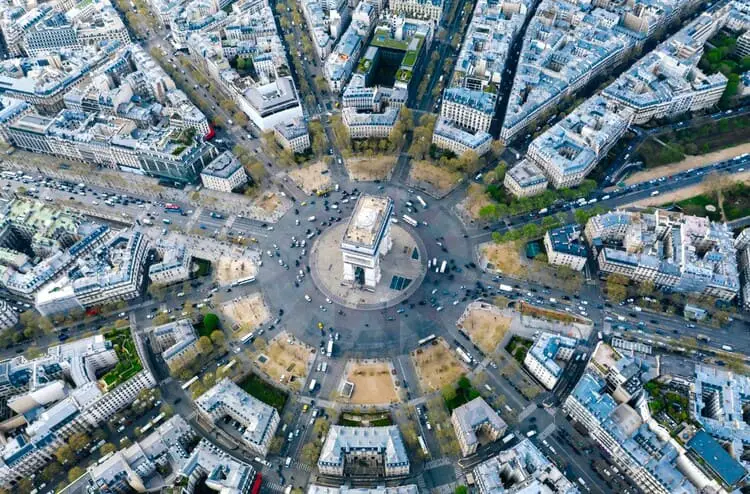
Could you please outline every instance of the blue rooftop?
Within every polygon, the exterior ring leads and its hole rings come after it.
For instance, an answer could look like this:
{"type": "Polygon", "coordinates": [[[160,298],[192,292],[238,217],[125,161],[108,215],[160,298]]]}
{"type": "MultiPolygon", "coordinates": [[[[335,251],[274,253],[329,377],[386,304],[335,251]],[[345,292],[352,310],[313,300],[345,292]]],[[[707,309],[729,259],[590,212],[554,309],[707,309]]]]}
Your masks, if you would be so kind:
{"type": "Polygon", "coordinates": [[[733,486],[740,482],[747,474],[745,468],[722,448],[720,444],[707,433],[701,429],[686,445],[694,452],[729,486],[733,486]]]}

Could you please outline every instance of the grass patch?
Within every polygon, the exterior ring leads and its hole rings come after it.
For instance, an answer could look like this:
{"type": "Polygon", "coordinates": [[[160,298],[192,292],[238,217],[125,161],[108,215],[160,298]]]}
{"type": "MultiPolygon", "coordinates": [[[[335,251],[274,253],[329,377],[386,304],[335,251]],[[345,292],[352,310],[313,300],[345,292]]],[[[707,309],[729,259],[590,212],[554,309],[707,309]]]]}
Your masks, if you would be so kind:
{"type": "Polygon", "coordinates": [[[196,275],[199,277],[208,276],[211,272],[211,262],[205,259],[193,258],[193,263],[198,267],[196,275]]]}
{"type": "Polygon", "coordinates": [[[143,369],[142,364],[136,350],[129,328],[122,328],[105,333],[105,339],[111,343],[118,358],[118,363],[114,368],[103,375],[101,379],[109,390],[128,380],[143,369]]]}
{"type": "Polygon", "coordinates": [[[663,411],[674,421],[678,424],[689,420],[689,402],[688,397],[683,395],[668,388],[653,380],[645,384],[644,388],[649,393],[649,407],[653,415],[657,415],[663,411]]]}
{"type": "Polygon", "coordinates": [[[347,412],[342,414],[339,419],[338,425],[357,427],[384,427],[393,425],[392,417],[387,413],[365,414],[360,414],[347,412]]]}
{"type": "Polygon", "coordinates": [[[664,135],[657,138],[670,146],[665,146],[656,141],[654,137],[650,137],[640,145],[637,152],[639,158],[644,164],[644,168],[653,168],[681,161],[686,157],[677,147],[667,139],[663,139],[664,135]]]}
{"type": "Polygon", "coordinates": [[[256,375],[251,373],[238,384],[242,389],[252,396],[265,403],[276,408],[280,414],[287,400],[288,396],[284,391],[270,385],[256,375]]]}
{"type": "MultiPolygon", "coordinates": [[[[714,198],[706,194],[702,194],[694,197],[677,202],[674,206],[678,206],[685,214],[696,216],[705,216],[714,221],[721,221],[721,216],[717,202],[714,198]],[[716,211],[711,212],[706,209],[706,205],[711,205],[716,207],[716,211]]],[[[672,205],[664,205],[668,207],[672,205]]]]}
{"type": "Polygon", "coordinates": [[[470,381],[467,377],[463,376],[457,381],[455,388],[444,389],[442,393],[446,404],[450,412],[459,407],[480,396],[480,394],[472,385],[470,381]]]}
{"type": "Polygon", "coordinates": [[[733,185],[722,192],[723,200],[723,208],[727,221],[730,221],[750,215],[750,187],[743,182],[738,182],[733,185]]]}
{"type": "Polygon", "coordinates": [[[424,183],[440,192],[446,192],[456,185],[461,179],[461,174],[433,164],[428,161],[413,161],[411,167],[409,175],[410,179],[418,183],[424,183]]]}
{"type": "Polygon", "coordinates": [[[506,346],[506,351],[512,355],[517,362],[523,364],[526,355],[533,344],[532,340],[520,337],[521,336],[514,335],[506,346]]]}
{"type": "Polygon", "coordinates": [[[530,315],[537,318],[542,319],[569,324],[572,323],[581,323],[585,322],[582,318],[567,312],[560,311],[542,308],[522,302],[519,302],[519,311],[525,315],[530,315]]]}

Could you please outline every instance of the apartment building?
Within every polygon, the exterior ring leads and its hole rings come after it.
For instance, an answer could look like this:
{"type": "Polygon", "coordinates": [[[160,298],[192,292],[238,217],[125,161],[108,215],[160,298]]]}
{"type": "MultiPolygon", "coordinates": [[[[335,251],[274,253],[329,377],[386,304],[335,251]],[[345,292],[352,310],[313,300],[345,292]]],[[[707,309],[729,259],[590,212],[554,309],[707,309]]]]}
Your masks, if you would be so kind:
{"type": "Polygon", "coordinates": [[[181,319],[166,324],[150,328],[150,343],[156,353],[160,354],[172,374],[179,372],[186,364],[192,362],[199,352],[197,346],[198,336],[190,319],[181,319]]]}
{"type": "Polygon", "coordinates": [[[363,1],[357,7],[358,11],[362,12],[362,15],[353,14],[352,22],[343,34],[331,53],[327,56],[323,69],[323,73],[332,92],[337,94],[342,92],[350,78],[365,47],[366,42],[374,27],[375,19],[366,14],[366,9],[375,12],[376,8],[370,3],[363,1]]]}
{"type": "Polygon", "coordinates": [[[444,4],[443,0],[394,0],[388,3],[392,11],[397,14],[403,14],[408,17],[412,17],[418,19],[429,20],[436,24],[440,21],[442,14],[444,4]]]}
{"type": "Polygon", "coordinates": [[[375,113],[358,112],[355,108],[344,108],[342,111],[342,120],[348,131],[350,139],[384,138],[388,138],[393,130],[394,125],[398,122],[400,113],[400,107],[387,106],[383,112],[375,113]]]}
{"type": "Polygon", "coordinates": [[[477,487],[480,494],[517,493],[576,494],[580,492],[573,481],[569,480],[529,439],[525,439],[516,445],[477,465],[472,472],[477,487]]]}
{"type": "Polygon", "coordinates": [[[716,104],[723,93],[728,79],[721,73],[706,75],[698,67],[705,41],[726,24],[726,16],[704,13],[661,44],[654,50],[642,58],[603,91],[602,96],[611,100],[632,114],[632,124],[641,124],[655,118],[673,117],[686,112],[693,112],[712,107],[716,104]]]}
{"type": "Polygon", "coordinates": [[[190,456],[179,471],[178,478],[186,480],[185,492],[194,492],[198,482],[202,480],[205,486],[220,493],[245,494],[251,494],[256,483],[256,473],[252,466],[236,459],[220,449],[204,438],[198,444],[192,451],[190,456]]]}
{"type": "Polygon", "coordinates": [[[535,162],[543,171],[554,188],[570,188],[581,184],[584,179],[607,154],[613,145],[617,143],[629,126],[629,116],[617,111],[616,107],[603,98],[596,96],[591,98],[566,117],[531,142],[527,152],[527,158],[535,162]]]}
{"type": "Polygon", "coordinates": [[[564,368],[561,364],[570,360],[575,352],[578,341],[574,338],[563,336],[557,334],[545,332],[541,332],[527,353],[523,363],[527,370],[548,389],[551,390],[555,387],[563,372],[564,368]]]}
{"type": "Polygon", "coordinates": [[[472,132],[461,128],[446,120],[439,120],[436,124],[433,133],[432,141],[437,147],[451,151],[457,155],[460,156],[469,151],[473,151],[477,156],[481,156],[490,151],[492,142],[492,135],[483,131],[472,132]]]}
{"type": "Polygon", "coordinates": [[[233,382],[225,378],[220,381],[195,401],[198,411],[210,422],[215,422],[222,419],[227,415],[240,424],[238,435],[242,445],[254,453],[263,456],[267,454],[269,446],[279,424],[280,418],[276,409],[256,399],[243,390],[233,382]]]}
{"type": "Polygon", "coordinates": [[[489,132],[491,121],[494,116],[497,99],[497,94],[478,90],[472,90],[461,87],[447,88],[443,94],[443,100],[441,108],[441,119],[449,121],[464,129],[475,131],[489,132]]]}
{"type": "Polygon", "coordinates": [[[574,224],[548,230],[545,234],[544,241],[545,251],[547,255],[549,264],[560,266],[564,266],[577,271],[583,270],[587,260],[588,252],[582,234],[581,228],[578,224],[574,224]]]}
{"type": "Polygon", "coordinates": [[[476,452],[479,443],[478,434],[482,433],[494,441],[503,435],[507,428],[507,424],[499,416],[480,396],[473,400],[453,410],[451,417],[451,421],[463,455],[468,456],[476,452]]]}
{"type": "Polygon", "coordinates": [[[503,184],[506,189],[515,196],[520,198],[533,196],[542,193],[547,187],[548,181],[545,175],[539,167],[532,161],[523,159],[506,172],[503,184]]]}
{"type": "Polygon", "coordinates": [[[11,328],[17,324],[18,320],[18,314],[10,304],[7,301],[3,300],[0,303],[0,330],[5,330],[11,328]]]}
{"type": "Polygon", "coordinates": [[[712,222],[706,218],[691,216],[657,209],[653,214],[613,211],[590,219],[585,230],[586,239],[596,254],[600,270],[606,273],[618,273],[638,282],[651,281],[658,287],[685,293],[698,293],[728,301],[734,300],[740,290],[740,280],[733,235],[726,224],[712,222]]]}
{"type": "Polygon", "coordinates": [[[323,60],[330,54],[332,49],[348,24],[350,19],[346,0],[325,1],[317,0],[302,0],[301,7],[318,59],[323,60]]]}
{"type": "Polygon", "coordinates": [[[274,128],[274,133],[276,140],[283,148],[295,153],[303,153],[312,146],[306,120],[302,119],[296,119],[285,123],[277,124],[274,128]]]}
{"type": "Polygon", "coordinates": [[[366,474],[374,478],[394,477],[408,475],[410,465],[407,453],[397,426],[375,427],[353,427],[333,425],[329,429],[328,434],[322,448],[318,462],[318,468],[321,474],[342,477],[348,474],[366,474]]]}
{"type": "Polygon", "coordinates": [[[168,241],[164,239],[160,239],[154,246],[160,260],[150,265],[148,275],[151,283],[158,286],[165,286],[190,280],[191,275],[192,257],[191,252],[185,243],[177,241],[168,241]]]}
{"type": "Polygon", "coordinates": [[[230,151],[224,151],[211,161],[201,172],[201,181],[206,188],[223,192],[229,193],[245,185],[248,181],[247,175],[244,167],[237,157],[233,155],[230,151]]]}

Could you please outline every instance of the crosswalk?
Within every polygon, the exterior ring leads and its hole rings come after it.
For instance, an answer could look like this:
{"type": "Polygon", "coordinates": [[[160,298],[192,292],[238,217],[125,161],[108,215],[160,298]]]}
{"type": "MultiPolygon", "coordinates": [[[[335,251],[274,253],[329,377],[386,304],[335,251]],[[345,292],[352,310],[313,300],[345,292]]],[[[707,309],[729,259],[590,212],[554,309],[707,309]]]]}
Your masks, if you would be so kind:
{"type": "Polygon", "coordinates": [[[313,470],[313,467],[297,460],[292,460],[292,465],[297,469],[302,470],[309,473],[313,470]]]}
{"type": "Polygon", "coordinates": [[[261,492],[282,492],[284,491],[284,487],[280,484],[275,482],[272,482],[264,481],[261,488],[261,492]]]}

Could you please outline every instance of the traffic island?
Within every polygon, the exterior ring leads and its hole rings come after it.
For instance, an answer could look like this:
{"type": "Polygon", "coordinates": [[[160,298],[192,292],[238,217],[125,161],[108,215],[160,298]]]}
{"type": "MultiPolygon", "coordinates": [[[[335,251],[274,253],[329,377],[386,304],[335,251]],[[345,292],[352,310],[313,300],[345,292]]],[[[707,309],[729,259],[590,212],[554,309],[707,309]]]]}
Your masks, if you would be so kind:
{"type": "Polygon", "coordinates": [[[421,389],[425,393],[441,390],[445,385],[452,385],[464,374],[469,370],[456,356],[445,340],[439,338],[426,345],[415,349],[410,355],[418,376],[421,389]]]}
{"type": "Polygon", "coordinates": [[[339,387],[339,394],[342,401],[354,405],[379,405],[386,406],[400,401],[397,392],[396,372],[391,361],[375,360],[352,360],[347,362],[342,381],[339,387]]]}
{"type": "Polygon", "coordinates": [[[456,323],[457,327],[467,335],[472,342],[485,354],[492,354],[500,343],[511,326],[512,318],[504,314],[501,309],[493,305],[481,302],[474,302],[469,304],[462,315],[456,323]]]}
{"type": "Polygon", "coordinates": [[[285,330],[271,340],[263,352],[256,355],[255,362],[259,369],[275,382],[285,385],[294,390],[300,390],[306,379],[315,356],[315,350],[301,341],[291,336],[285,330]]]}

